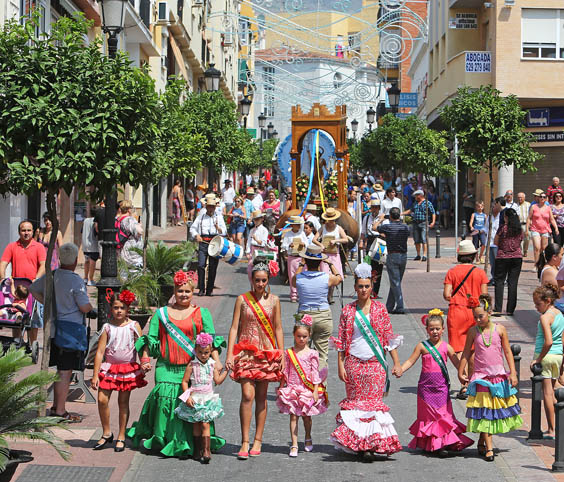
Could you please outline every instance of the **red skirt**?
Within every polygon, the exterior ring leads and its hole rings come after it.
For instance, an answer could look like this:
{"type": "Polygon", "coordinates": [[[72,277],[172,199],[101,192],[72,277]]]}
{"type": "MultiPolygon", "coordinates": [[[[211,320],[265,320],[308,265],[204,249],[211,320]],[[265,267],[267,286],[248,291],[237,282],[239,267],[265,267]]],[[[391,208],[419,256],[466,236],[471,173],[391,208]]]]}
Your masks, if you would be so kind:
{"type": "Polygon", "coordinates": [[[277,349],[269,350],[261,350],[254,345],[247,343],[237,343],[234,348],[234,355],[235,355],[233,372],[230,375],[233,380],[238,382],[242,379],[246,379],[271,382],[279,381],[282,377],[281,364],[283,355],[282,351],[277,349]]]}
{"type": "Polygon", "coordinates": [[[130,391],[136,388],[144,387],[148,383],[145,379],[145,375],[138,362],[130,362],[132,363],[115,364],[111,364],[108,369],[101,369],[99,375],[100,382],[99,387],[105,390],[130,391]]]}

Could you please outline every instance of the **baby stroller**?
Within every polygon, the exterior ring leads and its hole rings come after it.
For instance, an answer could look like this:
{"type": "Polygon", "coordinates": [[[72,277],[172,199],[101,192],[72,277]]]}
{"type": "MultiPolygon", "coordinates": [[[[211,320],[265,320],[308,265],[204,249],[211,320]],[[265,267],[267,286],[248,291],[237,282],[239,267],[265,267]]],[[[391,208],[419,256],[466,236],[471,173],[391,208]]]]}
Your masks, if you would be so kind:
{"type": "MultiPolygon", "coordinates": [[[[14,289],[20,285],[27,287],[33,282],[27,278],[6,278],[0,284],[0,328],[12,328],[21,330],[20,341],[16,345],[17,348],[25,347],[27,353],[31,354],[33,363],[37,363],[39,352],[39,345],[36,340],[30,347],[29,341],[23,341],[29,338],[25,334],[31,327],[31,317],[34,307],[34,298],[29,293],[25,301],[25,308],[13,304],[14,296],[12,293],[12,283],[14,283],[14,289]]],[[[6,351],[10,345],[15,344],[14,337],[0,336],[0,340],[2,344],[2,352],[6,351]]]]}

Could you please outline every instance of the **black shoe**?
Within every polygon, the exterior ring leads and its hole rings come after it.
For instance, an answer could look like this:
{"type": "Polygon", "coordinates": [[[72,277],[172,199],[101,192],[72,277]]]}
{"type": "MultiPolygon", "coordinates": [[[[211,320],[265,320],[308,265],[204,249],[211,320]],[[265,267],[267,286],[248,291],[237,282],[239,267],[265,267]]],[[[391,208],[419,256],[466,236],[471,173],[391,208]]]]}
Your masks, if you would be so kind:
{"type": "Polygon", "coordinates": [[[108,435],[110,436],[106,436],[102,435],[101,440],[102,438],[103,442],[97,443],[93,448],[93,450],[99,450],[103,449],[106,445],[106,444],[114,442],[113,441],[113,434],[108,435]]]}
{"type": "Polygon", "coordinates": [[[116,444],[114,448],[114,452],[123,452],[125,449],[125,440],[116,439],[116,444]],[[117,443],[121,443],[124,445],[118,448],[117,443]]]}
{"type": "Polygon", "coordinates": [[[421,260],[421,256],[418,255],[412,260],[417,261],[421,260]]]}
{"type": "Polygon", "coordinates": [[[424,255],[421,259],[422,262],[427,261],[427,257],[425,256],[424,255]]]}
{"type": "Polygon", "coordinates": [[[493,462],[495,458],[494,451],[492,450],[488,450],[486,453],[485,458],[484,456],[485,461],[489,462],[493,462]],[[491,455],[487,455],[490,453],[491,453],[491,455]]]}
{"type": "Polygon", "coordinates": [[[207,291],[206,294],[206,296],[211,297],[213,296],[213,291],[207,291]]]}
{"type": "Polygon", "coordinates": [[[205,294],[204,290],[199,290],[198,294],[196,295],[200,296],[204,296],[205,294]]]}

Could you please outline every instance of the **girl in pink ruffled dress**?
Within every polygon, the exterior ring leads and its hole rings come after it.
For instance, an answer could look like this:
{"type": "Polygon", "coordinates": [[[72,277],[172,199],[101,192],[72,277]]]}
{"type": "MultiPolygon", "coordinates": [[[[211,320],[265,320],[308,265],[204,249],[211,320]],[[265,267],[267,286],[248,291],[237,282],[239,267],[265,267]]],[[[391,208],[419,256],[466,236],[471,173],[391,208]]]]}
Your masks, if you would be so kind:
{"type": "Polygon", "coordinates": [[[127,317],[130,304],[136,300],[135,295],[126,289],[119,293],[113,293],[110,289],[106,297],[111,309],[109,322],[103,325],[94,362],[94,368],[91,387],[98,390],[98,408],[103,430],[102,436],[93,449],[100,450],[113,441],[113,435],[110,429],[110,419],[109,400],[113,391],[118,391],[119,421],[119,434],[114,448],[115,452],[122,452],[125,447],[125,432],[129,415],[129,401],[131,390],[146,386],[145,373],[151,369],[150,358],[141,358],[142,366],[137,362],[137,353],[135,349],[135,342],[143,334],[140,325],[127,317]]]}
{"type": "Polygon", "coordinates": [[[407,447],[413,449],[420,448],[427,452],[432,452],[441,456],[447,456],[449,451],[459,451],[471,445],[474,441],[462,434],[466,431],[466,426],[455,418],[449,394],[449,382],[447,364],[447,356],[458,369],[459,362],[452,347],[441,339],[444,329],[443,311],[434,309],[422,318],[429,338],[416,346],[410,358],[402,364],[402,374],[413,366],[421,355],[422,361],[422,367],[418,386],[417,419],[411,426],[409,430],[414,437],[407,447]]]}
{"type": "Polygon", "coordinates": [[[302,416],[305,432],[305,440],[304,447],[306,452],[310,452],[314,449],[311,435],[312,423],[312,416],[324,413],[327,409],[328,403],[327,394],[322,382],[328,372],[326,368],[320,375],[319,368],[319,355],[317,351],[309,348],[308,344],[310,339],[313,319],[310,315],[304,315],[294,327],[293,331],[295,346],[285,351],[284,377],[278,390],[278,396],[276,401],[281,413],[290,414],[290,428],[291,440],[290,457],[298,457],[298,421],[302,416]]]}

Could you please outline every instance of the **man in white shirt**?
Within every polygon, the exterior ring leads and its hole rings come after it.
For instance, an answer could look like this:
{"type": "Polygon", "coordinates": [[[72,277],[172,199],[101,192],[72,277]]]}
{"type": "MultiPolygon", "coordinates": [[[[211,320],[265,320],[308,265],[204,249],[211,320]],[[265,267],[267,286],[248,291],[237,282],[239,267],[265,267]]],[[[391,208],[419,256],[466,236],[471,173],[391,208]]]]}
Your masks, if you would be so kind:
{"type": "MultiPolygon", "coordinates": [[[[495,260],[498,248],[494,242],[496,234],[499,228],[500,222],[500,213],[504,208],[506,203],[504,197],[497,197],[492,208],[492,224],[490,244],[489,254],[489,258],[491,270],[491,278],[488,284],[490,286],[494,286],[495,260]]],[[[487,233],[489,229],[490,216],[488,216],[486,220],[485,229],[487,233]]]]}
{"type": "MultiPolygon", "coordinates": [[[[253,207],[253,211],[261,211],[262,209],[263,202],[264,202],[262,197],[260,193],[256,191],[251,200],[253,207]]],[[[249,190],[247,193],[249,197],[249,190]]]]}
{"type": "Polygon", "coordinates": [[[519,205],[513,201],[513,191],[511,190],[507,190],[504,197],[506,202],[505,210],[506,209],[514,209],[517,213],[518,211],[519,205]]]}
{"type": "Polygon", "coordinates": [[[530,203],[526,201],[526,196],[524,192],[519,192],[517,196],[518,202],[518,207],[517,212],[519,216],[521,226],[523,233],[523,240],[521,246],[523,254],[523,258],[526,258],[527,256],[529,241],[529,237],[526,231],[526,225],[530,207],[530,203]]]}
{"type": "Polygon", "coordinates": [[[321,224],[319,219],[317,216],[317,205],[313,204],[307,204],[306,208],[306,212],[304,215],[304,219],[307,223],[307,221],[312,222],[316,231],[317,231],[321,228],[321,224]]]}
{"type": "Polygon", "coordinates": [[[216,212],[217,199],[209,195],[205,197],[205,212],[201,211],[192,225],[190,229],[191,236],[199,243],[198,256],[198,296],[212,296],[219,259],[208,255],[209,242],[217,235],[225,236],[227,232],[223,216],[216,212]],[[206,284],[205,274],[207,260],[209,259],[208,279],[206,284]]]}
{"type": "Polygon", "coordinates": [[[230,212],[233,206],[236,193],[232,185],[231,180],[227,179],[224,182],[225,186],[222,190],[222,200],[225,206],[226,213],[230,212]]]}
{"type": "MultiPolygon", "coordinates": [[[[385,196],[381,203],[381,214],[389,215],[390,211],[393,207],[397,207],[403,213],[403,208],[402,204],[401,199],[396,196],[396,191],[393,187],[389,187],[385,192],[385,196]]],[[[388,224],[390,220],[386,219],[382,224],[388,224]]]]}
{"type": "MultiPolygon", "coordinates": [[[[378,235],[378,231],[375,225],[379,219],[381,206],[379,199],[372,199],[370,203],[370,212],[363,218],[361,235],[362,245],[366,253],[367,253],[378,235]]],[[[380,286],[383,268],[383,264],[376,261],[371,261],[372,275],[372,296],[377,298],[380,286]]]]}

